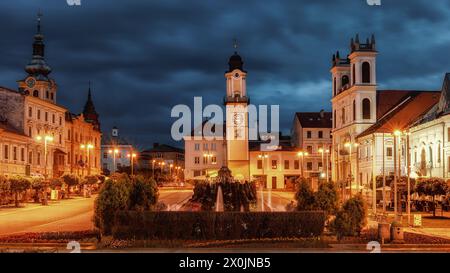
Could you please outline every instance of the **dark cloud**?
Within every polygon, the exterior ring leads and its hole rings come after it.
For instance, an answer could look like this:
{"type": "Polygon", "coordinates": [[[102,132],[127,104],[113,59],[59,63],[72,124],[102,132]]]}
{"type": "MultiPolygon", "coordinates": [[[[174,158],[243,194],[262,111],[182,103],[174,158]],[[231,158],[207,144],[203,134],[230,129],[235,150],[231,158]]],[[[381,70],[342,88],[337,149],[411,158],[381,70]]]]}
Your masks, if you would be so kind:
{"type": "Polygon", "coordinates": [[[279,104],[281,109],[281,124],[284,131],[288,132],[295,111],[307,111],[330,110],[331,84],[329,73],[331,54],[337,50],[343,55],[347,53],[350,38],[359,32],[362,38],[375,33],[379,52],[378,65],[378,82],[381,88],[439,89],[443,75],[448,69],[450,37],[449,23],[450,5],[448,1],[427,1],[423,0],[395,1],[382,0],[382,7],[368,6],[365,0],[305,1],[210,0],[154,0],[150,1],[134,0],[124,1],[82,0],[82,7],[69,7],[64,0],[3,1],[0,5],[0,24],[2,28],[0,85],[16,87],[15,81],[24,77],[23,67],[30,60],[32,39],[35,29],[35,16],[40,8],[44,14],[43,27],[47,46],[46,59],[53,69],[52,77],[59,83],[58,101],[74,112],[80,112],[86,97],[88,81],[93,81],[94,98],[105,133],[114,125],[143,149],[153,142],[172,142],[170,138],[170,109],[177,104],[193,105],[193,96],[202,96],[204,102],[221,104],[225,89],[224,71],[227,67],[227,58],[233,53],[232,38],[239,38],[239,52],[243,56],[248,73],[248,91],[254,104],[279,104]]]}

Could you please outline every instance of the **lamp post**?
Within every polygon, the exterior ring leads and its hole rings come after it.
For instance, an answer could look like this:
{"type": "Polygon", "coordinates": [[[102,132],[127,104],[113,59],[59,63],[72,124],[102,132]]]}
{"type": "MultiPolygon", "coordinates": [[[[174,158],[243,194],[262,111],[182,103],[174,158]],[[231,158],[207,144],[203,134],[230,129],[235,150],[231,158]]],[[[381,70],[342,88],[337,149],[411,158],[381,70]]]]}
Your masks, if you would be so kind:
{"type": "Polygon", "coordinates": [[[44,140],[44,154],[45,158],[44,162],[45,162],[44,176],[47,180],[47,176],[48,160],[48,143],[53,141],[54,140],[53,136],[47,135],[43,136],[38,136],[36,137],[37,141],[38,141],[44,140]]]}
{"type": "Polygon", "coordinates": [[[321,161],[322,169],[320,170],[321,172],[320,178],[323,178],[324,170],[323,172],[324,168],[324,152],[325,152],[323,148],[319,148],[318,151],[321,155],[321,161]]]}
{"type": "Polygon", "coordinates": [[[156,160],[152,160],[152,178],[155,179],[155,172],[154,172],[156,160]]]}
{"type": "MultiPolygon", "coordinates": [[[[398,196],[397,197],[398,189],[398,181],[397,164],[397,137],[398,139],[401,135],[401,131],[397,130],[395,130],[393,134],[394,136],[394,212],[396,222],[398,219],[398,206],[397,202],[398,196]]],[[[401,167],[399,166],[398,166],[399,169],[401,167]]]]}
{"type": "Polygon", "coordinates": [[[267,184],[267,180],[265,176],[265,159],[269,158],[268,157],[268,155],[263,152],[262,154],[258,155],[258,158],[262,160],[262,178],[265,180],[264,183],[263,187],[264,186],[267,184]]]}
{"type": "Polygon", "coordinates": [[[90,150],[94,148],[95,147],[91,144],[81,144],[80,147],[82,150],[86,150],[87,152],[87,160],[88,170],[88,174],[89,176],[91,172],[90,155],[90,150]]]}
{"type": "Polygon", "coordinates": [[[109,150],[108,153],[113,155],[113,173],[117,172],[116,171],[116,154],[120,153],[118,152],[120,151],[116,148],[109,150]]]}
{"type": "MultiPolygon", "coordinates": [[[[411,202],[410,197],[411,193],[410,182],[411,169],[410,148],[410,132],[406,131],[404,134],[406,135],[406,154],[407,174],[407,209],[408,225],[412,224],[411,223],[411,202]]],[[[440,150],[439,153],[441,152],[440,150]]]]}
{"type": "Polygon", "coordinates": [[[329,180],[329,158],[330,150],[328,149],[326,149],[325,152],[327,154],[326,159],[326,179],[328,183],[329,180]]]}
{"type": "Polygon", "coordinates": [[[308,152],[305,152],[301,151],[297,153],[297,155],[300,159],[301,176],[303,179],[304,177],[304,157],[308,156],[309,155],[308,152]]]}
{"type": "Polygon", "coordinates": [[[137,154],[135,153],[130,153],[132,154],[127,154],[127,156],[130,160],[131,168],[131,176],[135,175],[134,174],[134,160],[137,156],[137,154]]]}
{"type": "Polygon", "coordinates": [[[349,180],[350,188],[350,198],[352,195],[352,188],[353,176],[354,178],[352,171],[352,147],[358,147],[358,144],[356,143],[346,142],[343,146],[349,149],[349,159],[350,177],[350,182],[349,180]]]}
{"type": "Polygon", "coordinates": [[[173,164],[171,164],[170,163],[169,168],[170,177],[172,177],[172,172],[173,164]]]}

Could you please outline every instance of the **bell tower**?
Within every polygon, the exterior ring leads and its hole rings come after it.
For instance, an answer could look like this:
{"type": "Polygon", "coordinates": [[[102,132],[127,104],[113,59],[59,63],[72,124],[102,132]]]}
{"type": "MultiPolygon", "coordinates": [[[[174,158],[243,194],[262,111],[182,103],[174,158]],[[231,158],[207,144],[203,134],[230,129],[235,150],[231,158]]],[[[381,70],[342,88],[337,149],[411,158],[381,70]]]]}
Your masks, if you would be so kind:
{"type": "Polygon", "coordinates": [[[243,181],[245,180],[249,181],[250,177],[249,157],[248,128],[248,109],[249,99],[246,90],[246,77],[247,73],[243,68],[243,62],[241,57],[237,52],[237,43],[235,41],[235,51],[228,61],[229,69],[225,72],[226,84],[226,95],[224,101],[226,108],[226,121],[227,161],[227,166],[231,171],[235,179],[243,181]]]}
{"type": "Polygon", "coordinates": [[[37,19],[37,31],[34,37],[32,58],[29,64],[24,67],[27,74],[26,78],[18,81],[18,86],[20,91],[27,95],[42,99],[52,103],[56,103],[57,86],[54,80],[48,77],[52,70],[50,66],[44,60],[45,52],[44,36],[41,31],[41,21],[42,15],[39,11],[37,19]]]}

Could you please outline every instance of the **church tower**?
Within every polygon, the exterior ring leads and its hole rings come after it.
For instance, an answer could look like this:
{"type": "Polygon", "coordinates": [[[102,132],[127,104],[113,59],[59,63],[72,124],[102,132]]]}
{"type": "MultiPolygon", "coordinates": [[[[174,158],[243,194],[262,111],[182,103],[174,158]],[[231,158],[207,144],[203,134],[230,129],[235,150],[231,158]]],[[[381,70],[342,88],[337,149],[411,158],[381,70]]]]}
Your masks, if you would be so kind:
{"type": "MultiPolygon", "coordinates": [[[[228,63],[229,67],[225,74],[226,82],[226,94],[224,102],[226,107],[226,120],[227,160],[227,167],[231,170],[232,174],[236,179],[244,181],[245,180],[249,181],[250,177],[249,159],[248,124],[248,109],[249,99],[246,90],[246,72],[243,68],[243,62],[241,57],[236,51],[230,58],[228,63]]],[[[237,49],[237,45],[235,43],[235,49],[237,49]]]]}
{"type": "Polygon", "coordinates": [[[50,66],[46,63],[44,58],[45,54],[45,50],[44,37],[41,31],[41,14],[38,14],[37,23],[37,32],[34,37],[32,58],[29,64],[25,68],[27,75],[25,79],[18,81],[19,92],[20,91],[27,95],[33,96],[52,103],[56,103],[57,86],[54,80],[48,77],[52,70],[50,66]]]}
{"type": "Polygon", "coordinates": [[[96,111],[92,98],[91,91],[91,86],[89,82],[88,97],[83,110],[83,115],[86,121],[93,124],[96,130],[100,132],[100,127],[99,116],[97,112],[96,111]]]}
{"type": "Polygon", "coordinates": [[[376,70],[376,57],[378,53],[375,46],[375,37],[367,38],[365,42],[361,42],[358,34],[356,37],[351,39],[350,46],[350,53],[346,58],[342,58],[338,52],[332,56],[332,67],[330,71],[332,76],[332,94],[333,124],[333,151],[332,155],[333,164],[336,164],[333,169],[333,180],[337,181],[348,180],[351,176],[354,181],[358,181],[358,177],[354,171],[356,168],[357,148],[350,149],[349,146],[356,147],[356,136],[358,135],[376,122],[377,91],[376,70]]]}

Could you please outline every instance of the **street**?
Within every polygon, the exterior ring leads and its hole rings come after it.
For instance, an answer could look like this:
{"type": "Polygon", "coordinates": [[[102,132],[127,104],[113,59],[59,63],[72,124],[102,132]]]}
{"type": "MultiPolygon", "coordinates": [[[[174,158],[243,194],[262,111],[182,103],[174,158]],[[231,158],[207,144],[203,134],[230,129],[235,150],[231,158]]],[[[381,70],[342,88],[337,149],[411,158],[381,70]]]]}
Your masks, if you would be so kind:
{"type": "MultiPolygon", "coordinates": [[[[39,204],[27,204],[20,208],[0,208],[0,236],[23,233],[34,232],[50,232],[79,231],[90,230],[94,228],[92,220],[95,196],[90,198],[74,197],[73,199],[56,201],[49,202],[49,206],[43,206],[39,204]]],[[[159,201],[164,203],[172,210],[177,210],[182,204],[190,198],[192,194],[192,190],[171,190],[160,189],[160,194],[159,201]]]]}

